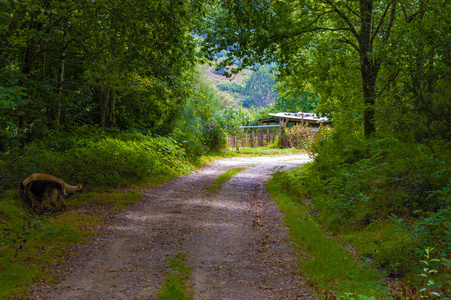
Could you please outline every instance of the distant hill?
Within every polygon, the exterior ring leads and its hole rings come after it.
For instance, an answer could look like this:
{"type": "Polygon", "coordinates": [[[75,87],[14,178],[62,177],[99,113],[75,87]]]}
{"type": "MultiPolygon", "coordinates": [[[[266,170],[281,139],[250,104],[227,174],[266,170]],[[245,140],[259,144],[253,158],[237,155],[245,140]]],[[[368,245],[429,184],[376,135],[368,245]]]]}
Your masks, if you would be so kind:
{"type": "Polygon", "coordinates": [[[260,106],[265,107],[270,104],[273,104],[277,95],[272,89],[277,84],[272,78],[270,73],[271,67],[269,66],[262,66],[256,71],[244,70],[230,78],[222,75],[221,72],[217,71],[211,66],[202,66],[201,70],[206,80],[210,82],[226,95],[226,104],[231,106],[256,107],[260,106]]]}

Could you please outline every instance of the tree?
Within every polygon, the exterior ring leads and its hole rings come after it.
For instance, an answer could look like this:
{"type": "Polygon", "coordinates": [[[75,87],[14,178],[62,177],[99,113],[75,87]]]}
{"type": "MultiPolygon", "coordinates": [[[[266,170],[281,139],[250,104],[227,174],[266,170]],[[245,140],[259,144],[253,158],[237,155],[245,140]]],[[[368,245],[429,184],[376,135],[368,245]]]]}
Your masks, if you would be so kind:
{"type": "Polygon", "coordinates": [[[277,87],[278,95],[273,106],[273,110],[279,112],[311,112],[316,109],[318,105],[319,97],[311,92],[307,92],[302,89],[291,89],[285,90],[284,82],[279,82],[277,87]]]}
{"type": "Polygon", "coordinates": [[[22,144],[44,134],[50,129],[68,130],[78,125],[89,124],[110,127],[150,129],[160,133],[170,131],[171,123],[177,116],[189,89],[184,80],[184,74],[193,70],[197,62],[197,39],[194,32],[203,15],[205,4],[198,0],[186,1],[115,1],[72,1],[25,0],[21,1],[4,1],[0,3],[0,107],[5,108],[0,111],[1,139],[13,136],[20,137],[22,144]]]}
{"type": "MultiPolygon", "coordinates": [[[[327,44],[341,44],[341,48],[333,47],[326,50],[322,55],[337,55],[337,51],[344,51],[352,60],[358,63],[363,111],[363,124],[365,136],[370,136],[376,132],[375,120],[376,102],[387,84],[395,78],[398,70],[392,70],[393,74],[385,74],[383,80],[380,75],[381,67],[389,61],[386,55],[397,48],[398,44],[409,30],[409,24],[416,21],[426,11],[422,0],[411,2],[394,0],[364,0],[356,1],[338,0],[302,1],[259,1],[248,0],[242,1],[218,0],[218,5],[209,28],[206,46],[209,53],[223,49],[229,45],[233,45],[231,56],[241,57],[244,66],[258,62],[277,60],[282,75],[293,74],[293,65],[298,66],[300,60],[306,65],[312,64],[314,60],[321,60],[321,57],[311,57],[312,53],[317,46],[327,44]]],[[[226,58],[223,63],[228,63],[226,58]]],[[[317,65],[322,61],[316,61],[317,65]]],[[[349,61],[345,68],[349,66],[349,61]]]]}
{"type": "Polygon", "coordinates": [[[267,65],[265,66],[257,66],[255,70],[245,82],[243,94],[246,96],[243,102],[243,107],[249,107],[253,106],[257,107],[261,106],[265,107],[274,103],[276,95],[274,88],[276,84],[271,73],[272,66],[267,65]]]}
{"type": "Polygon", "coordinates": [[[451,19],[451,3],[447,1],[427,1],[423,0],[412,3],[402,3],[401,8],[401,17],[404,22],[403,31],[396,30],[393,42],[397,45],[390,53],[386,51],[387,65],[380,76],[393,78],[387,86],[383,104],[391,109],[380,110],[381,118],[389,119],[391,124],[384,124],[386,129],[398,131],[405,136],[413,136],[417,142],[439,138],[448,140],[451,136],[451,102],[449,101],[451,93],[451,52],[449,46],[451,42],[451,28],[449,20],[451,19]]]}

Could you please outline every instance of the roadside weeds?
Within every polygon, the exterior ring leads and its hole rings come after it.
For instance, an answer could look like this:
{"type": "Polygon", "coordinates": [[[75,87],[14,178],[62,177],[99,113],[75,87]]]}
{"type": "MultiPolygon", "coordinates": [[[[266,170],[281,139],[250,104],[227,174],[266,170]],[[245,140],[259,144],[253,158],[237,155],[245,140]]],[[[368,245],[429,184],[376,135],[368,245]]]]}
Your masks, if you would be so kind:
{"type": "Polygon", "coordinates": [[[388,288],[384,283],[382,278],[375,269],[356,260],[351,253],[334,239],[327,237],[323,231],[313,220],[309,215],[308,209],[295,198],[284,191],[277,180],[272,178],[267,185],[268,190],[278,204],[280,210],[285,215],[284,220],[289,229],[290,236],[299,259],[299,267],[309,280],[309,284],[315,289],[318,294],[322,294],[327,299],[385,299],[390,298],[388,288]]]}

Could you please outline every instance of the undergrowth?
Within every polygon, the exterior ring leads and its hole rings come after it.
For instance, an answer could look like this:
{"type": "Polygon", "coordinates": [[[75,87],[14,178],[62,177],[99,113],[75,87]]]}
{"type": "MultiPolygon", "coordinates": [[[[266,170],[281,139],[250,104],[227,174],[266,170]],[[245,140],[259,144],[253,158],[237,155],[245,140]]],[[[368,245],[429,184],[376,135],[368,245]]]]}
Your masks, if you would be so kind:
{"type": "Polygon", "coordinates": [[[382,279],[371,266],[355,259],[351,253],[336,240],[326,236],[323,230],[314,220],[311,216],[308,202],[300,202],[296,194],[288,192],[285,187],[286,183],[286,172],[277,172],[267,186],[268,191],[273,195],[277,202],[280,210],[284,213],[285,224],[289,227],[290,237],[299,256],[299,266],[302,272],[318,293],[330,299],[337,296],[346,299],[381,299],[389,296],[388,291],[382,279]]]}
{"type": "Polygon", "coordinates": [[[3,154],[0,163],[0,190],[17,187],[19,183],[33,173],[48,173],[63,179],[66,183],[82,183],[86,188],[101,187],[112,187],[120,185],[136,184],[154,182],[159,183],[192,170],[191,164],[183,149],[172,138],[154,137],[137,133],[130,133],[106,134],[101,132],[96,135],[85,136],[83,132],[79,135],[75,134],[65,137],[56,137],[52,140],[36,144],[29,147],[24,154],[14,152],[3,154]]]}
{"type": "Polygon", "coordinates": [[[366,139],[360,139],[353,136],[342,136],[330,132],[324,135],[317,136],[309,149],[311,155],[315,157],[313,162],[300,168],[279,174],[280,188],[290,194],[296,195],[298,205],[307,207],[313,220],[325,231],[339,239],[342,243],[352,245],[360,259],[382,269],[388,279],[403,278],[402,283],[393,283],[392,288],[393,297],[401,299],[415,299],[419,297],[440,298],[450,297],[451,291],[451,266],[448,262],[451,257],[451,209],[450,205],[451,171],[449,164],[451,153],[449,143],[440,140],[426,141],[422,143],[401,141],[393,137],[366,139]],[[427,249],[433,249],[428,252],[431,271],[424,276],[424,257],[427,249]]]}
{"type": "Polygon", "coordinates": [[[68,212],[51,215],[45,213],[39,215],[30,213],[28,204],[21,200],[18,191],[8,191],[3,193],[0,205],[0,299],[23,298],[27,293],[33,282],[45,281],[50,284],[55,277],[48,271],[48,267],[56,263],[63,262],[67,256],[72,255],[70,250],[73,245],[87,242],[88,237],[96,234],[96,228],[105,223],[109,215],[121,209],[125,208],[128,204],[136,202],[143,196],[136,191],[124,192],[115,191],[105,192],[89,192],[75,195],[68,202],[68,212]],[[79,206],[92,208],[78,210],[79,206]]]}

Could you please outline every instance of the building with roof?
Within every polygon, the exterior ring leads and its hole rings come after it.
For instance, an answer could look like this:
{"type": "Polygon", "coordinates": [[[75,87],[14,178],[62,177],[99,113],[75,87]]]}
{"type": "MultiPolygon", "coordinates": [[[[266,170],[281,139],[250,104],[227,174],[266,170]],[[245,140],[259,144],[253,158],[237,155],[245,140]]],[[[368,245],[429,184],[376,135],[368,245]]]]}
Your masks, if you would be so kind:
{"type": "Polygon", "coordinates": [[[274,143],[276,136],[281,136],[285,148],[288,146],[285,142],[285,127],[290,127],[298,124],[309,125],[310,134],[313,134],[317,132],[319,127],[323,125],[328,125],[331,123],[328,118],[324,117],[320,118],[316,114],[300,112],[296,113],[281,112],[277,113],[273,113],[269,114],[270,117],[257,120],[259,124],[258,126],[241,126],[241,131],[235,135],[228,137],[228,142],[229,148],[235,148],[238,150],[240,146],[243,147],[262,147],[271,143],[274,143]]]}
{"type": "Polygon", "coordinates": [[[272,113],[268,115],[272,117],[270,117],[257,120],[262,127],[265,123],[267,125],[272,123],[276,123],[283,127],[287,126],[290,122],[296,124],[300,123],[304,125],[305,124],[313,125],[315,127],[319,126],[322,124],[326,125],[327,124],[331,124],[327,117],[319,117],[313,113],[308,113],[300,112],[296,113],[280,112],[277,113],[272,113]]]}

